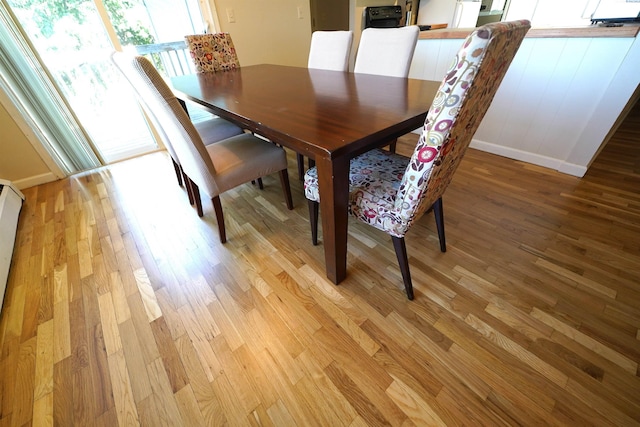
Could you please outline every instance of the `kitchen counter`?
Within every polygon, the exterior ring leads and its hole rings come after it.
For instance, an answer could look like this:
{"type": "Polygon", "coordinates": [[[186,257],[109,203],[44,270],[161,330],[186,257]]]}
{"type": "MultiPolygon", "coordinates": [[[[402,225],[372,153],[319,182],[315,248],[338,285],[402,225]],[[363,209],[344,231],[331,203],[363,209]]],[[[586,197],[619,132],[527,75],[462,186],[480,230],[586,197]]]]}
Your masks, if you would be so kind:
{"type": "MultiPolygon", "coordinates": [[[[640,30],[640,25],[636,24],[630,24],[620,27],[605,27],[596,25],[592,26],[582,27],[550,28],[534,28],[530,29],[526,37],[531,38],[635,38],[640,30]]],[[[450,29],[429,30],[420,32],[419,39],[464,39],[474,28],[452,28],[450,29]]]]}

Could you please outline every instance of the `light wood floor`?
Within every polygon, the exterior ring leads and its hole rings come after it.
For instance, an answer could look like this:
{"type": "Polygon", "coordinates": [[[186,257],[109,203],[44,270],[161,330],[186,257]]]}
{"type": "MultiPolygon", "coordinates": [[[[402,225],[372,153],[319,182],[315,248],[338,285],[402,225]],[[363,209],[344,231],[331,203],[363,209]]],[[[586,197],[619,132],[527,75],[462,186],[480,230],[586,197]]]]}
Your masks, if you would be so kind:
{"type": "MultiPolygon", "coordinates": [[[[290,156],[295,211],[286,211],[277,177],[266,177],[264,192],[248,184],[222,197],[228,228],[228,244],[220,245],[211,203],[206,203],[205,219],[199,219],[176,182],[166,154],[158,153],[27,190],[0,328],[0,426],[72,426],[323,425],[507,425],[640,426],[640,116],[637,108],[583,180],[470,149],[444,198],[448,253],[439,253],[433,217],[426,215],[406,237],[417,298],[407,301],[389,237],[357,222],[350,223],[348,278],[337,287],[325,279],[322,246],[311,246],[306,203],[290,156]]],[[[404,138],[399,151],[410,150],[413,137],[404,138]]]]}

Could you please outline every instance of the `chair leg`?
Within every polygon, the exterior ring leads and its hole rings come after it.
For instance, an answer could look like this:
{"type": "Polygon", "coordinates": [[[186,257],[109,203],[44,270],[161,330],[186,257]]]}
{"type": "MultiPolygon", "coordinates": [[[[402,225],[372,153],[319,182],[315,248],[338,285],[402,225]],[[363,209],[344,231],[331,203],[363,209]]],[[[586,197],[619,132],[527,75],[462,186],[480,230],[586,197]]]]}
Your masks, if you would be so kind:
{"type": "Polygon", "coordinates": [[[251,184],[254,185],[258,184],[259,188],[259,189],[263,190],[264,188],[264,187],[263,183],[262,178],[257,178],[257,180],[251,180],[251,184]]]}
{"type": "Polygon", "coordinates": [[[396,152],[397,139],[394,139],[389,145],[389,152],[393,153],[397,153],[396,152]]]}
{"type": "Polygon", "coordinates": [[[176,161],[172,159],[172,162],[176,175],[179,186],[183,186],[182,172],[180,166],[176,161]]]}
{"type": "Polygon", "coordinates": [[[446,252],[446,244],[444,224],[443,206],[442,199],[441,197],[433,203],[433,207],[435,218],[437,230],[439,238],[441,252],[446,252]]]}
{"type": "Polygon", "coordinates": [[[298,176],[300,181],[303,181],[304,177],[304,157],[302,154],[296,153],[297,163],[298,172],[298,176]]]}
{"type": "Polygon", "coordinates": [[[414,296],[410,273],[407,254],[406,249],[405,241],[403,237],[402,238],[393,236],[391,235],[394,246],[397,258],[401,272],[403,277],[403,281],[405,286],[406,293],[409,300],[413,300],[414,296]]]}
{"type": "Polygon", "coordinates": [[[203,217],[203,209],[201,200],[198,186],[191,180],[189,179],[191,189],[197,211],[199,217],[203,217]]]}
{"type": "Polygon", "coordinates": [[[189,177],[183,172],[181,167],[181,172],[187,193],[189,202],[192,207],[194,204],[194,199],[192,190],[191,185],[191,181],[189,177]]]}
{"type": "Polygon", "coordinates": [[[279,175],[285,199],[286,205],[289,211],[293,209],[293,205],[291,193],[289,180],[288,173],[287,169],[282,169],[284,170],[279,171],[279,175]]]}
{"type": "Polygon", "coordinates": [[[212,201],[218,225],[220,241],[222,243],[226,243],[226,232],[224,218],[220,198],[219,196],[212,197],[212,201]]]}
{"type": "Polygon", "coordinates": [[[312,238],[312,243],[314,246],[318,244],[317,234],[318,226],[318,221],[319,203],[311,200],[308,200],[310,222],[312,238]]]}

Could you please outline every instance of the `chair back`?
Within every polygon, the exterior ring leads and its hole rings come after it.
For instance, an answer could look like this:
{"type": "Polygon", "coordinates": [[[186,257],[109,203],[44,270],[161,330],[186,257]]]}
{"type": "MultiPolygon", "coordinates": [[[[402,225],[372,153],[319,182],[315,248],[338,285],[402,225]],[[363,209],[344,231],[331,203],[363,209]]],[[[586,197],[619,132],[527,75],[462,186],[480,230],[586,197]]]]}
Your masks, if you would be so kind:
{"type": "Polygon", "coordinates": [[[414,53],[419,33],[419,29],[416,25],[397,28],[366,28],[362,33],[357,53],[354,69],[355,73],[373,74],[396,77],[407,77],[414,53]]]}
{"type": "Polygon", "coordinates": [[[423,130],[400,185],[395,201],[395,207],[399,213],[405,230],[442,196],[449,183],[490,104],[526,33],[530,27],[530,22],[526,20],[490,23],[477,29],[469,35],[456,55],[441,84],[426,118],[423,130]]]}
{"type": "Polygon", "coordinates": [[[196,70],[198,73],[224,71],[239,68],[240,64],[237,55],[233,42],[229,33],[211,33],[199,35],[189,35],[185,36],[185,41],[196,70]]]}
{"type": "Polygon", "coordinates": [[[186,175],[197,184],[199,188],[212,197],[219,193],[215,178],[216,171],[203,142],[198,132],[190,120],[188,115],[173,93],[171,89],[149,60],[141,56],[133,56],[118,52],[114,52],[111,57],[113,62],[122,72],[134,87],[146,106],[151,112],[155,123],[159,123],[164,132],[164,136],[170,143],[186,175]]]}
{"type": "Polygon", "coordinates": [[[155,131],[171,157],[175,163],[179,164],[179,159],[172,145],[161,124],[138,91],[135,85],[124,72],[122,72],[119,65],[114,61],[112,61],[121,72],[121,73],[133,89],[139,102],[150,120],[155,131]]]}
{"type": "Polygon", "coordinates": [[[312,35],[308,63],[308,68],[321,69],[337,71],[348,71],[350,54],[353,37],[353,31],[315,31],[312,35]]]}

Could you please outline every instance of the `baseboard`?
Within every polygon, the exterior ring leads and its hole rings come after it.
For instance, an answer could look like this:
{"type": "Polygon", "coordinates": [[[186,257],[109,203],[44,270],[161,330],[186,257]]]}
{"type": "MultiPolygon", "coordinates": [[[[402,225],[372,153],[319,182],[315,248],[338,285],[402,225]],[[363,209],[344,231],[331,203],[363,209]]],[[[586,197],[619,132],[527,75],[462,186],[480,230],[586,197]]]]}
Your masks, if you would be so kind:
{"type": "Polygon", "coordinates": [[[574,176],[580,177],[584,176],[587,168],[579,165],[571,164],[565,162],[561,160],[524,151],[508,147],[502,146],[479,140],[473,139],[470,146],[472,148],[509,158],[556,170],[560,172],[574,176]]]}
{"type": "Polygon", "coordinates": [[[58,179],[52,172],[50,172],[43,174],[34,176],[19,180],[13,181],[13,184],[16,188],[21,189],[29,188],[35,186],[55,181],[58,179]]]}
{"type": "Polygon", "coordinates": [[[563,162],[557,170],[560,172],[574,176],[579,177],[583,177],[587,171],[588,168],[585,166],[563,162]]]}
{"type": "MultiPolygon", "coordinates": [[[[520,161],[556,170],[562,173],[578,177],[583,177],[588,167],[575,164],[567,163],[561,160],[524,151],[479,140],[473,139],[470,146],[472,148],[520,161]]],[[[422,134],[422,128],[411,131],[415,134],[422,134]]]]}

